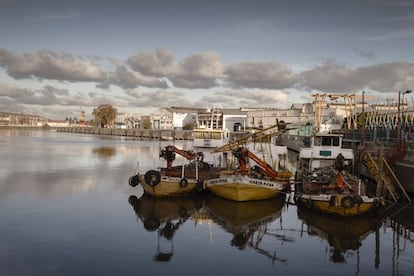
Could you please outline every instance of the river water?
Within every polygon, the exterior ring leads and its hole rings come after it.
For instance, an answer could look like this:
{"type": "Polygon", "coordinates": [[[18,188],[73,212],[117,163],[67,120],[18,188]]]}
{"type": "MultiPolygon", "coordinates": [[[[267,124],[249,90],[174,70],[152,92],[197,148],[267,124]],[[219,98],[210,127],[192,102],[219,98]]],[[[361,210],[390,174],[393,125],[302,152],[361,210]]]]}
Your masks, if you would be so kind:
{"type": "MultiPolygon", "coordinates": [[[[142,171],[165,165],[158,157],[159,147],[168,143],[131,140],[119,137],[106,137],[39,130],[0,130],[0,275],[140,275],[144,274],[163,275],[324,275],[414,275],[414,252],[413,205],[385,219],[378,216],[349,220],[335,219],[298,209],[287,196],[272,200],[249,203],[236,203],[220,199],[211,194],[177,199],[156,200],[144,196],[140,186],[133,188],[128,185],[128,178],[138,170],[142,171]]],[[[191,147],[185,142],[181,142],[183,147],[191,147]]]]}

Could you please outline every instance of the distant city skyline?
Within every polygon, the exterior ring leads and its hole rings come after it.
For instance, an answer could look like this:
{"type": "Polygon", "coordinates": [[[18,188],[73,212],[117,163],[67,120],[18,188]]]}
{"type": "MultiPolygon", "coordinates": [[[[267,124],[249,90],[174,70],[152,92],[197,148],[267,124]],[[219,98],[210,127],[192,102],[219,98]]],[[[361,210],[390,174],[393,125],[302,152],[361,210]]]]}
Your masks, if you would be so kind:
{"type": "Polygon", "coordinates": [[[143,1],[103,0],[97,1],[29,0],[0,0],[0,111],[34,114],[52,119],[63,119],[67,117],[79,117],[80,106],[85,110],[87,119],[92,118],[92,110],[101,104],[110,103],[121,112],[148,114],[161,107],[179,106],[208,108],[216,105],[227,108],[252,107],[288,108],[292,104],[312,101],[312,93],[363,93],[376,96],[371,101],[385,102],[389,98],[397,99],[398,91],[414,90],[414,2],[407,0],[375,0],[341,1],[337,0],[291,1],[272,0],[240,1],[163,0],[143,1]]]}

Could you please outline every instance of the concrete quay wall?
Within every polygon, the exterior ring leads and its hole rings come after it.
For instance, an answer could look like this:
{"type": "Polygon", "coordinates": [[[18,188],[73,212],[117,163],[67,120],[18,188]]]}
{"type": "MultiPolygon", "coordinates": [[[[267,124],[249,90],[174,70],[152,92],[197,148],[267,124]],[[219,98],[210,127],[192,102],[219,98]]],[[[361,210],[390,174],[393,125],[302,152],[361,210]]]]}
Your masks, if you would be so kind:
{"type": "Polygon", "coordinates": [[[108,128],[86,127],[58,127],[55,131],[62,132],[81,133],[86,134],[101,135],[118,136],[122,136],[135,138],[145,140],[183,140],[192,140],[192,130],[166,130],[144,129],[124,129],[108,128]]]}

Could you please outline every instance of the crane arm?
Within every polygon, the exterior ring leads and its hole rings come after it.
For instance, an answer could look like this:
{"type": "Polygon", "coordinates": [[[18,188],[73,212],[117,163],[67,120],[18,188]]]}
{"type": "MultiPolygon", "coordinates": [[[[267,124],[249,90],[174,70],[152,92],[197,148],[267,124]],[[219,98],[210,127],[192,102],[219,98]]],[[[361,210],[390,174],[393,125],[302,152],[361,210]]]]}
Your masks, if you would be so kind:
{"type": "Polygon", "coordinates": [[[196,152],[188,150],[183,150],[176,147],[172,145],[168,146],[167,145],[166,150],[169,151],[174,152],[180,155],[189,160],[197,159],[198,158],[203,157],[203,153],[201,152],[196,152]]]}
{"type": "Polygon", "coordinates": [[[175,155],[176,153],[180,155],[189,160],[200,159],[202,160],[204,156],[202,152],[196,152],[187,150],[183,150],[178,148],[173,145],[167,145],[164,150],[161,150],[160,155],[160,157],[163,157],[167,162],[167,168],[170,172],[172,169],[172,163],[175,159],[175,155]]]}
{"type": "Polygon", "coordinates": [[[253,160],[262,168],[262,172],[267,176],[272,177],[277,177],[278,173],[278,172],[273,169],[268,163],[261,159],[252,152],[250,151],[248,151],[248,157],[253,160]]]}
{"type": "Polygon", "coordinates": [[[273,169],[270,165],[250,151],[246,148],[242,147],[239,147],[234,153],[233,151],[234,156],[239,159],[240,170],[243,174],[247,172],[246,158],[249,158],[256,162],[260,167],[261,169],[261,173],[272,178],[277,177],[278,173],[278,172],[273,169]]]}

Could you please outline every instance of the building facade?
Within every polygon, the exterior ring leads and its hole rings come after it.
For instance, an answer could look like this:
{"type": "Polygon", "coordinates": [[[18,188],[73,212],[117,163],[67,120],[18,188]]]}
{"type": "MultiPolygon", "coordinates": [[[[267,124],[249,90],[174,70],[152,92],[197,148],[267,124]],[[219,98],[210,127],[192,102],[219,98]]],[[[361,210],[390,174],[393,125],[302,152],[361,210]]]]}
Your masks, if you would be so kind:
{"type": "Polygon", "coordinates": [[[0,125],[21,126],[42,126],[46,125],[48,120],[45,118],[40,116],[21,113],[0,112],[0,125]]]}
{"type": "Polygon", "coordinates": [[[114,126],[115,124],[115,128],[141,128],[141,115],[136,113],[118,113],[116,116],[114,126]]]}

